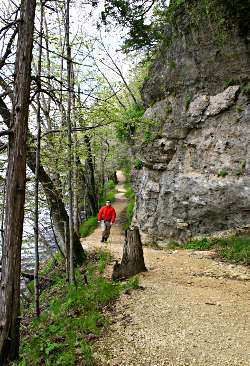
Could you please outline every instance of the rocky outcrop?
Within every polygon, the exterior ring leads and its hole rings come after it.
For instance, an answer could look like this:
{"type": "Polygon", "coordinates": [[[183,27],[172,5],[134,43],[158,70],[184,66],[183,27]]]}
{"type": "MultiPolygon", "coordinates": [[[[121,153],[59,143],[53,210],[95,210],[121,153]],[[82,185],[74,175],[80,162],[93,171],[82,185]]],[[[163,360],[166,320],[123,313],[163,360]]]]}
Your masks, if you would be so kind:
{"type": "MultiPolygon", "coordinates": [[[[244,27],[244,34],[240,33],[240,17],[234,19],[230,16],[230,26],[223,27],[223,43],[219,45],[216,33],[203,31],[214,28],[214,32],[219,32],[218,19],[203,13],[198,27],[189,27],[194,21],[190,14],[194,14],[194,6],[203,1],[190,1],[189,5],[178,10],[175,17],[175,25],[167,28],[171,38],[161,51],[161,55],[155,62],[150,72],[150,79],[144,84],[143,93],[146,110],[145,117],[155,122],[152,140],[137,142],[134,147],[136,158],[141,160],[143,167],[136,176],[134,183],[136,194],[136,203],[134,220],[149,240],[186,240],[199,235],[207,235],[221,231],[250,225],[250,86],[248,78],[250,74],[250,46],[249,28],[244,27]]],[[[221,11],[230,1],[213,0],[208,2],[215,13],[221,11]]]]}

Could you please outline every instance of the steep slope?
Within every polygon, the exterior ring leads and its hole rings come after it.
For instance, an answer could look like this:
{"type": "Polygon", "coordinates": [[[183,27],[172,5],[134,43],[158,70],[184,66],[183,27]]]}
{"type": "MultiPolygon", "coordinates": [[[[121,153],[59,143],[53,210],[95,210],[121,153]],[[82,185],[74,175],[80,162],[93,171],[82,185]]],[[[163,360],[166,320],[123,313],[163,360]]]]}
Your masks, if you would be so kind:
{"type": "Polygon", "coordinates": [[[182,1],[180,6],[176,6],[173,0],[168,15],[165,32],[166,37],[159,54],[149,72],[149,78],[144,84],[143,97],[146,108],[145,117],[156,122],[150,141],[137,142],[133,150],[137,159],[141,160],[143,167],[135,179],[134,186],[137,193],[137,198],[134,221],[140,228],[145,240],[185,240],[200,235],[206,235],[249,225],[250,221],[250,91],[250,24],[247,20],[250,13],[250,1],[214,0],[182,1]]]}

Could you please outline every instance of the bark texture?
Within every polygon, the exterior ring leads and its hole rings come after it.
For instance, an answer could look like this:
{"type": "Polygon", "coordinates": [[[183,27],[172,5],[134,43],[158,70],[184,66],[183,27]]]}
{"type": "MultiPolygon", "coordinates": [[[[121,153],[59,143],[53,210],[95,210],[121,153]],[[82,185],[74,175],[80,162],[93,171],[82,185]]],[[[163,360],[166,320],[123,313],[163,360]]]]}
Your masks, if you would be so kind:
{"type": "Polygon", "coordinates": [[[93,207],[94,214],[98,212],[98,207],[96,195],[96,186],[94,170],[93,158],[91,146],[91,141],[88,135],[85,135],[84,137],[84,141],[87,148],[87,155],[86,164],[86,168],[89,172],[89,177],[90,181],[89,184],[88,189],[90,192],[90,194],[89,194],[91,206],[93,207]]]}
{"type": "Polygon", "coordinates": [[[123,255],[122,260],[120,265],[117,261],[114,266],[112,278],[114,280],[125,279],[135,275],[141,272],[147,271],[144,260],[142,245],[139,230],[137,227],[132,230],[126,231],[125,236],[125,241],[123,249],[123,255]]]}
{"type": "MultiPolygon", "coordinates": [[[[69,232],[68,228],[69,222],[69,218],[63,202],[60,195],[57,191],[50,177],[43,168],[40,164],[38,178],[39,176],[39,181],[42,185],[45,194],[47,199],[48,204],[50,207],[54,225],[61,244],[64,244],[65,231],[64,230],[64,221],[67,226],[67,240],[69,240],[69,232]]],[[[78,234],[74,231],[73,242],[73,251],[74,261],[79,264],[82,263],[86,256],[82,247],[78,234]]],[[[27,164],[34,174],[35,171],[35,152],[28,151],[27,164]]]]}
{"type": "Polygon", "coordinates": [[[185,242],[208,236],[227,236],[240,230],[248,230],[250,225],[249,219],[250,203],[249,187],[250,183],[250,156],[249,152],[250,130],[250,95],[247,91],[249,87],[250,63],[250,2],[235,0],[191,0],[182,2],[181,6],[176,10],[170,23],[166,25],[166,30],[159,54],[153,63],[142,89],[142,96],[146,109],[144,117],[153,123],[151,131],[153,137],[147,141],[137,134],[131,149],[135,154],[134,159],[141,161],[142,169],[133,173],[133,187],[136,194],[136,202],[133,221],[140,229],[143,242],[162,242],[163,247],[172,241],[185,242]]]}
{"type": "Polygon", "coordinates": [[[3,248],[2,265],[2,271],[0,291],[0,365],[6,365],[11,360],[17,359],[19,350],[20,301],[20,283],[21,261],[21,247],[23,227],[25,193],[26,171],[26,154],[28,111],[30,91],[33,38],[34,21],[36,2],[35,0],[24,0],[21,5],[21,21],[19,23],[19,28],[15,68],[14,99],[11,124],[10,127],[11,133],[9,139],[8,168],[6,198],[5,239],[3,248]]]}

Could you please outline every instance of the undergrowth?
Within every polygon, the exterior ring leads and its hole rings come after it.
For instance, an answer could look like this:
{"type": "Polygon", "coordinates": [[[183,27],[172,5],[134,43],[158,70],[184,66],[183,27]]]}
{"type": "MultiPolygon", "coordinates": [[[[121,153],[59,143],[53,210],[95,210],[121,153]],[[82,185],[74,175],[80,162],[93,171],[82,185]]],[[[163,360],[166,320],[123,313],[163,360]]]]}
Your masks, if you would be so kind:
{"type": "MultiPolygon", "coordinates": [[[[100,207],[104,205],[107,200],[110,200],[112,203],[115,199],[116,190],[116,186],[113,180],[108,180],[105,184],[103,191],[100,194],[99,205],[100,207]]],[[[85,221],[80,224],[79,232],[81,238],[87,237],[89,235],[93,233],[97,226],[97,215],[89,217],[86,221],[85,221]]]]}
{"type": "Polygon", "coordinates": [[[106,279],[101,275],[104,271],[106,266],[110,261],[110,253],[106,251],[90,253],[88,266],[76,269],[76,286],[68,285],[65,280],[64,268],[63,264],[52,271],[51,276],[54,281],[52,286],[46,288],[42,293],[40,298],[42,311],[39,319],[32,319],[33,309],[33,303],[23,316],[23,321],[21,327],[21,335],[20,362],[12,365],[25,366],[43,365],[48,366],[56,365],[69,366],[79,364],[88,366],[95,365],[91,349],[91,343],[100,335],[102,328],[108,326],[108,321],[103,314],[102,308],[118,298],[123,290],[139,288],[138,277],[134,277],[125,283],[111,282],[106,279]],[[83,280],[86,275],[88,283],[83,280]]]}
{"type": "Polygon", "coordinates": [[[215,246],[217,250],[219,255],[226,260],[232,262],[238,263],[242,263],[246,265],[250,265],[250,236],[246,235],[240,235],[238,236],[234,236],[230,238],[226,239],[218,239],[215,244],[215,246]]]}
{"type": "Polygon", "coordinates": [[[100,193],[99,205],[100,207],[104,205],[106,201],[106,200],[110,200],[112,203],[115,199],[116,190],[116,186],[113,180],[108,180],[105,184],[103,189],[100,193]]]}
{"type": "Polygon", "coordinates": [[[85,221],[80,224],[80,228],[79,229],[80,233],[80,237],[82,238],[86,237],[92,233],[93,233],[95,229],[97,226],[97,215],[93,216],[92,216],[85,221]]]}
{"type": "Polygon", "coordinates": [[[176,248],[181,249],[204,250],[208,250],[212,249],[216,251],[219,257],[227,261],[235,263],[239,263],[247,265],[250,265],[250,235],[237,234],[227,238],[219,239],[212,239],[204,238],[200,240],[194,240],[184,244],[180,244],[175,242],[170,243],[168,246],[169,249],[174,249],[176,248]]]}

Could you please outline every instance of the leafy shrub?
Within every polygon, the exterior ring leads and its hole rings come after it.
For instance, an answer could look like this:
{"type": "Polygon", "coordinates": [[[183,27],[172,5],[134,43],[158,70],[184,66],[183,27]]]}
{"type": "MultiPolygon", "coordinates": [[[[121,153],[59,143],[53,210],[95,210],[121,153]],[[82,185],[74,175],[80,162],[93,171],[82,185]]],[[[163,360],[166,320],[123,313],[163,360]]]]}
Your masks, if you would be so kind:
{"type": "Polygon", "coordinates": [[[109,180],[105,183],[105,187],[109,190],[114,190],[116,186],[113,180],[109,180]]]}
{"type": "Polygon", "coordinates": [[[133,190],[132,186],[127,184],[126,187],[125,197],[129,199],[130,200],[134,200],[135,196],[135,194],[133,190]]]}
{"type": "Polygon", "coordinates": [[[185,250],[186,249],[203,250],[208,250],[212,247],[212,243],[208,241],[209,240],[205,238],[201,240],[194,240],[184,245],[185,250]]]}
{"type": "Polygon", "coordinates": [[[143,162],[141,160],[137,159],[138,160],[135,160],[134,164],[134,168],[137,170],[141,170],[143,166],[143,162]]]}
{"type": "Polygon", "coordinates": [[[115,199],[115,191],[111,191],[107,193],[105,198],[105,202],[107,200],[110,200],[112,203],[115,199]]]}
{"type": "Polygon", "coordinates": [[[104,205],[107,200],[110,200],[112,203],[115,199],[116,190],[116,186],[113,180],[108,180],[105,184],[104,189],[100,194],[99,205],[102,206],[104,205]]]}
{"type": "Polygon", "coordinates": [[[147,129],[144,133],[144,140],[148,142],[151,141],[152,141],[153,137],[152,132],[148,130],[147,129]]]}
{"type": "Polygon", "coordinates": [[[94,231],[97,226],[97,215],[91,217],[84,222],[80,224],[80,237],[83,238],[89,235],[94,231]]]}
{"type": "Polygon", "coordinates": [[[68,285],[64,282],[59,281],[59,285],[56,284],[44,290],[44,293],[42,306],[43,310],[40,319],[36,319],[23,329],[24,333],[21,338],[21,350],[20,354],[21,358],[19,365],[26,366],[30,365],[67,366],[78,364],[82,364],[90,366],[94,365],[91,349],[86,339],[86,335],[91,334],[98,336],[100,333],[100,327],[108,324],[101,311],[101,308],[118,297],[122,290],[124,285],[117,283],[111,283],[104,278],[99,276],[97,269],[102,261],[102,269],[109,260],[109,252],[101,252],[97,254],[100,258],[97,264],[90,263],[83,273],[87,273],[88,285],[85,284],[80,270],[76,270],[76,276],[77,286],[68,285]]]}
{"type": "Polygon", "coordinates": [[[125,140],[130,140],[131,136],[133,136],[136,130],[143,124],[144,118],[144,114],[145,110],[143,106],[138,104],[134,104],[130,106],[129,106],[127,110],[122,112],[120,119],[117,124],[116,126],[117,134],[118,139],[123,142],[125,138],[125,140]]]}
{"type": "Polygon", "coordinates": [[[98,269],[100,274],[104,273],[105,269],[107,265],[110,261],[110,255],[108,251],[100,251],[99,261],[98,265],[98,269]]]}

